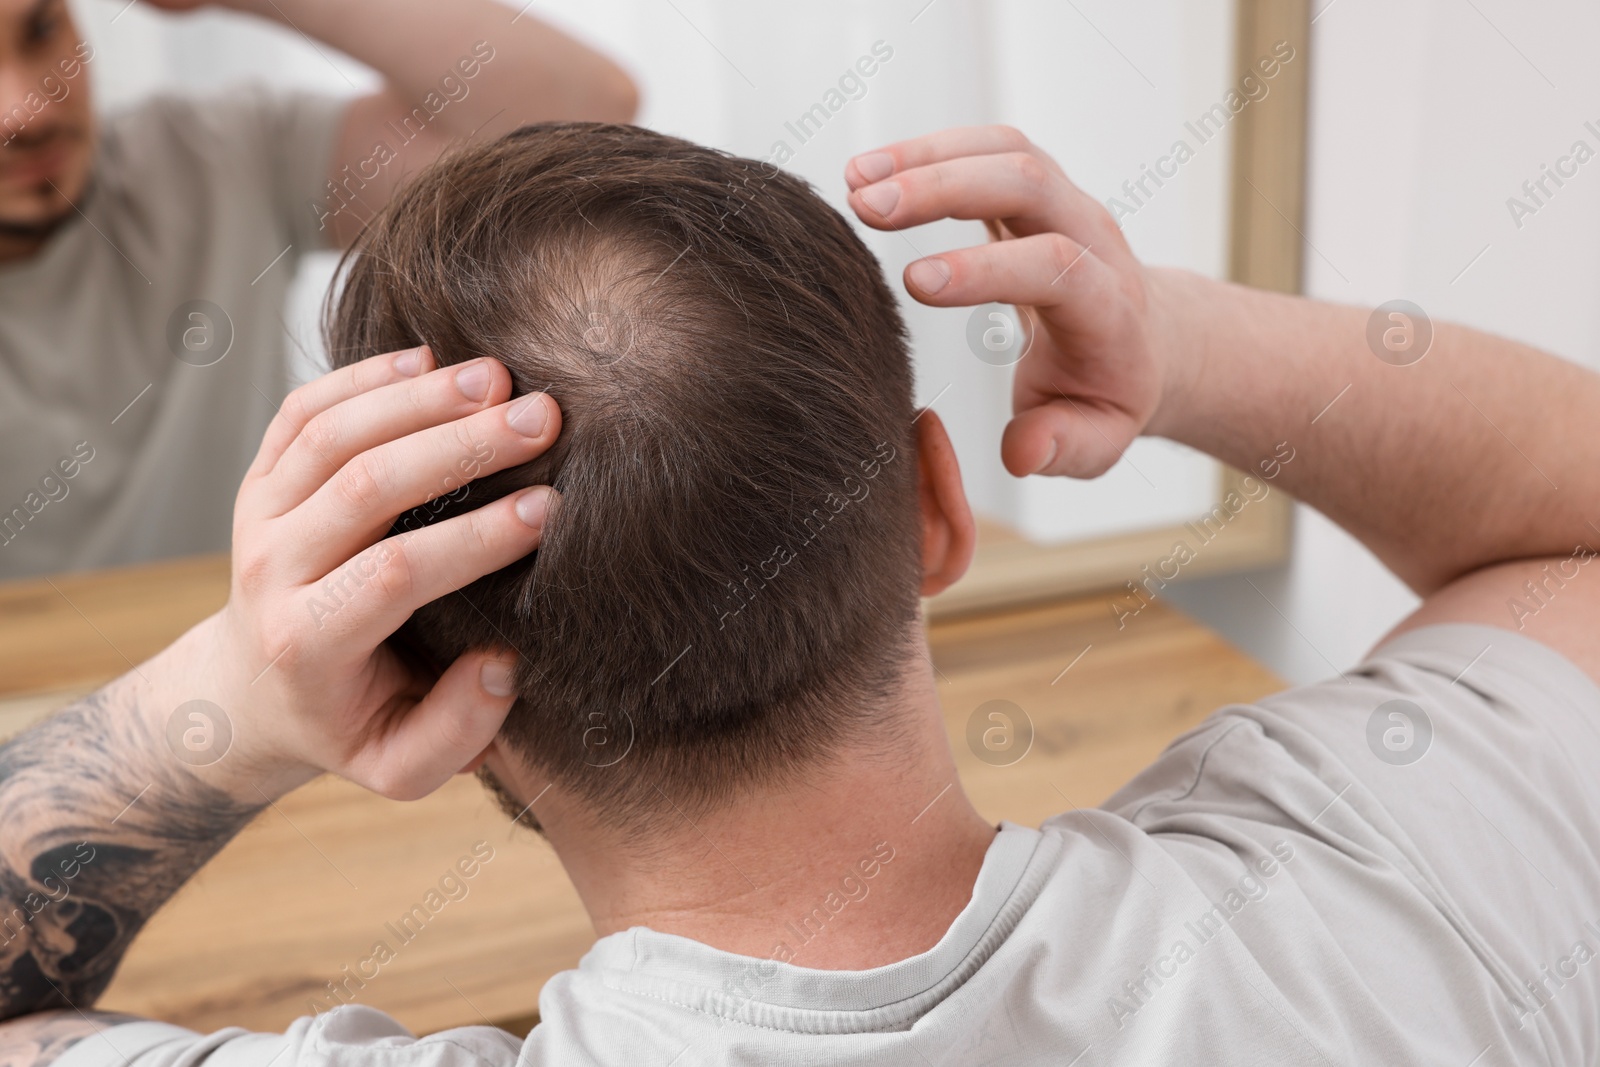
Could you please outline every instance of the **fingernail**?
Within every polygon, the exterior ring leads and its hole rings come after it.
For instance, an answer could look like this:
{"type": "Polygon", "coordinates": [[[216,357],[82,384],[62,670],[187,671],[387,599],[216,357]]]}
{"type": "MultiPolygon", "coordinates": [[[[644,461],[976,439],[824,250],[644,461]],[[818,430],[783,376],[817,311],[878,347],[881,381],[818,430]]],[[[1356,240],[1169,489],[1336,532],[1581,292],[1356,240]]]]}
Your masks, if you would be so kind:
{"type": "Polygon", "coordinates": [[[542,528],[549,513],[550,491],[547,487],[535,487],[523,492],[516,502],[515,509],[518,516],[527,526],[534,528],[542,528]]]}
{"type": "Polygon", "coordinates": [[[517,400],[507,409],[506,418],[511,428],[526,436],[534,437],[542,433],[548,421],[548,413],[539,393],[534,393],[517,400]]]}
{"type": "Polygon", "coordinates": [[[910,283],[917,289],[928,295],[936,294],[946,286],[950,279],[950,269],[947,263],[940,258],[917,260],[907,268],[907,276],[910,283]]]}
{"type": "Polygon", "coordinates": [[[893,157],[886,153],[876,152],[857,157],[854,162],[857,173],[868,183],[878,182],[892,174],[895,167],[893,157]]]}
{"type": "Polygon", "coordinates": [[[485,692],[494,697],[503,698],[511,695],[514,689],[513,680],[513,671],[511,665],[499,660],[491,660],[485,662],[481,669],[480,683],[485,692]]]}
{"type": "Polygon", "coordinates": [[[416,376],[421,371],[424,348],[419,347],[398,354],[393,361],[392,366],[399,373],[406,376],[416,376]]]}
{"type": "Polygon", "coordinates": [[[1057,455],[1058,449],[1058,443],[1052,440],[1049,451],[1043,462],[1036,467],[1033,473],[1038,474],[1043,472],[1052,465],[1057,455]]]}
{"type": "Polygon", "coordinates": [[[482,402],[487,395],[491,377],[489,367],[485,361],[477,360],[466,365],[455,375],[455,382],[464,396],[475,402],[482,402]]]}
{"type": "Polygon", "coordinates": [[[860,195],[864,204],[879,215],[887,217],[893,210],[901,198],[901,190],[898,183],[890,182],[871,186],[861,191],[860,195]]]}

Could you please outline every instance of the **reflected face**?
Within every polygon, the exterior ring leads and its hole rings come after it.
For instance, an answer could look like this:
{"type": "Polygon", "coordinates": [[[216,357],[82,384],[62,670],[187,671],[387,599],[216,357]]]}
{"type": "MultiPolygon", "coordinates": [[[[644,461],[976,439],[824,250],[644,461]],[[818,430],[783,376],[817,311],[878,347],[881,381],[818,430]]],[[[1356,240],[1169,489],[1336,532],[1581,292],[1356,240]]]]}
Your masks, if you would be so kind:
{"type": "Polygon", "coordinates": [[[0,0],[0,236],[43,238],[74,212],[73,206],[87,185],[94,143],[87,65],[93,53],[81,38],[63,0],[0,0]]]}

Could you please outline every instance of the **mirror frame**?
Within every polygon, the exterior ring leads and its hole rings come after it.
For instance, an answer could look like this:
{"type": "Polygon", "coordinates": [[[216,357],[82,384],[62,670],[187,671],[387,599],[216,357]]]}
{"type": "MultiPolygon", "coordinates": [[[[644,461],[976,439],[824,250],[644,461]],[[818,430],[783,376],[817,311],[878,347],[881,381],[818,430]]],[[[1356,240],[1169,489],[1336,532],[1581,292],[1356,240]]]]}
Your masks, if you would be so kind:
{"type": "MultiPolygon", "coordinates": [[[[1310,0],[1236,0],[1235,57],[1268,54],[1276,43],[1287,39],[1304,61],[1284,66],[1271,94],[1240,113],[1235,121],[1230,177],[1229,280],[1254,287],[1289,293],[1301,292],[1310,26],[1310,0]]],[[[1165,557],[1187,530],[1187,524],[1173,524],[1056,545],[1035,545],[1000,525],[980,521],[977,551],[970,572],[949,589],[924,603],[931,618],[943,618],[1119,587],[1137,576],[1142,566],[1165,557]]],[[[1234,518],[1184,570],[1185,578],[1274,566],[1287,562],[1291,542],[1293,503],[1282,491],[1273,491],[1234,518]]],[[[1241,489],[1244,473],[1225,467],[1219,473],[1217,498],[1241,489]]]]}

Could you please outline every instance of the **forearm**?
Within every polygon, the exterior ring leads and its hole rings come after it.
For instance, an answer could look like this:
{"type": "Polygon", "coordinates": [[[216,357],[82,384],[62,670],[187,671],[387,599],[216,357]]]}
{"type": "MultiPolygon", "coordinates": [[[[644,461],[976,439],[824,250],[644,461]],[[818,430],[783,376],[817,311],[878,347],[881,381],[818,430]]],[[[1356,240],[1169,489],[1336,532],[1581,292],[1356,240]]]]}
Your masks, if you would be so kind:
{"type": "Polygon", "coordinates": [[[10,1067],[46,1067],[79,1042],[96,1037],[107,1028],[126,1022],[140,1021],[136,1017],[122,1014],[78,1009],[63,1009],[42,1012],[0,1023],[0,1063],[10,1067]]]}
{"type": "Polygon", "coordinates": [[[297,388],[274,418],[236,499],[230,594],[227,605],[130,673],[0,747],[0,1067],[24,1067],[83,1031],[40,1013],[65,1007],[80,1015],[105,988],[136,933],[155,911],[266,804],[326,771],[395,799],[418,799],[482,760],[513,702],[514,653],[495,649],[465,652],[436,677],[413,672],[383,643],[415,610],[535,551],[555,493],[543,486],[504,496],[468,513],[374,542],[374,533],[431,499],[448,479],[487,474],[524,464],[549,449],[561,432],[561,409],[543,393],[512,401],[512,376],[497,360],[435,369],[430,349],[376,355],[297,388]],[[407,475],[373,481],[379,469],[407,475]]]}
{"type": "Polygon", "coordinates": [[[1524,345],[1465,328],[1436,323],[1432,346],[1419,362],[1400,367],[1378,359],[1367,343],[1368,310],[1322,303],[1209,281],[1178,271],[1152,271],[1151,296],[1160,334],[1175,363],[1169,391],[1148,431],[1188,444],[1241,469],[1258,472],[1284,441],[1295,450],[1293,462],[1280,466],[1274,484],[1322,511],[1356,536],[1419,593],[1425,594],[1477,567],[1518,558],[1571,553],[1580,542],[1600,545],[1600,442],[1571,435],[1571,427],[1592,425],[1600,414],[1600,377],[1524,345]]]}
{"type": "Polygon", "coordinates": [[[637,104],[632,80],[609,59],[533,16],[488,0],[228,0],[228,6],[282,22],[379,70],[392,92],[409,107],[422,106],[429,96],[445,98],[449,90],[440,86],[447,78],[463,95],[449,97],[451,105],[438,113],[438,121],[447,135],[465,137],[494,120],[496,133],[539,120],[629,121],[637,104]],[[468,81],[463,75],[462,62],[478,72],[468,81]]]}
{"type": "Polygon", "coordinates": [[[133,938],[150,916],[244,825],[266,801],[248,804],[202,781],[169,745],[162,725],[178,704],[168,683],[182,679],[171,650],[0,746],[0,1020],[49,1009],[87,1009],[105,989],[133,938]]]}

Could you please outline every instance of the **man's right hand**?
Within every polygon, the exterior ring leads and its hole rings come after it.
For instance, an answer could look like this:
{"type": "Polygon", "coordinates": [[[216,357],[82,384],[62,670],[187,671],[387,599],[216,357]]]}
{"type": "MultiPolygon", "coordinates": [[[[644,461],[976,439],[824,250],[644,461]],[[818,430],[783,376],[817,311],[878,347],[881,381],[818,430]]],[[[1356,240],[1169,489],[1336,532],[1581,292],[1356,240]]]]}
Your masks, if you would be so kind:
{"type": "Polygon", "coordinates": [[[1253,474],[1324,514],[1350,532],[1427,602],[1408,624],[1476,622],[1524,631],[1559,650],[1599,679],[1600,582],[1567,580],[1554,606],[1534,591],[1593,555],[1600,532],[1600,456],[1572,427],[1591,424],[1600,408],[1600,376],[1518,343],[1447,323],[1432,323],[1430,347],[1400,362],[1369,340],[1375,309],[1338,305],[1216,281],[1191,272],[1141,267],[1103,206],[1072,184],[1050,158],[1014,129],[991,127],[947,130],[857,156],[846,169],[851,205],[868,226],[893,231],[945,218],[986,220],[1000,240],[919,260],[906,268],[905,284],[916,300],[937,307],[1000,301],[1031,310],[1041,329],[1015,373],[1014,411],[1001,446],[1006,467],[1017,476],[1035,472],[1091,477],[1107,470],[1138,433],[1164,436],[1253,474]]]}
{"type": "Polygon", "coordinates": [[[1033,473],[1094,477],[1108,470],[1137,435],[1147,430],[1173,380],[1155,330],[1149,278],[1106,209],[1072,183],[1053,159],[1009,126],[953,129],[892,145],[854,158],[846,169],[852,207],[867,226],[893,231],[946,218],[987,221],[999,239],[986,245],[946,252],[911,263],[905,273],[906,288],[921,303],[947,308],[999,302],[1033,310],[1037,332],[1030,349],[1016,368],[1013,417],[1001,442],[1005,466],[1018,477],[1033,473]]]}
{"type": "Polygon", "coordinates": [[[484,474],[529,461],[550,447],[560,432],[560,409],[543,393],[510,400],[511,378],[502,364],[486,359],[434,370],[431,352],[424,348],[369,358],[292,392],[270,427],[235,501],[231,596],[226,607],[161,655],[180,657],[175,669],[149,673],[164,680],[157,699],[140,701],[159,716],[191,698],[211,699],[229,716],[234,736],[227,758],[194,772],[235,797],[260,804],[327,770],[397,800],[421,797],[473,763],[495,735],[512,703],[512,652],[482,649],[462,656],[437,679],[416,677],[383,643],[414,610],[522,557],[537,546],[554,494],[548,487],[533,487],[447,520],[388,537],[395,518],[484,474]]]}

